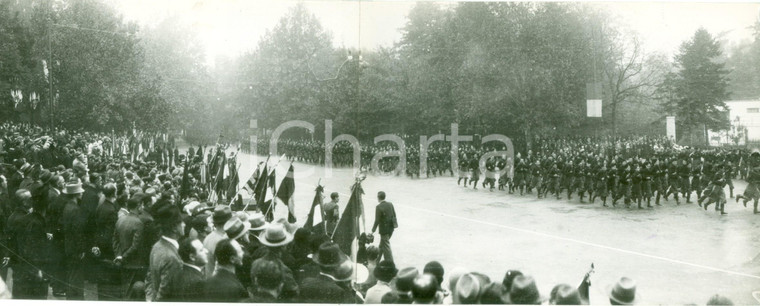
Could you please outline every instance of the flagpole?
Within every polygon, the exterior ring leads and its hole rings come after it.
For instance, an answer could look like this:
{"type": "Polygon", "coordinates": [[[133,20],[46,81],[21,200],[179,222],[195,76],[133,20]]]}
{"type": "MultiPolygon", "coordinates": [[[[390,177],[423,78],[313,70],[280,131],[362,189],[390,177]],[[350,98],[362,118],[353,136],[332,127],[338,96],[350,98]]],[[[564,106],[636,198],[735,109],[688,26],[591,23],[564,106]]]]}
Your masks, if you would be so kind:
{"type": "MultiPolygon", "coordinates": [[[[320,215],[323,225],[324,229],[324,233],[327,233],[327,229],[323,207],[322,203],[323,201],[321,197],[320,200],[320,215]]],[[[318,181],[318,187],[316,188],[322,187],[321,184],[321,182],[322,178],[320,177],[318,181]]],[[[312,215],[312,219],[313,221],[313,217],[312,215]]],[[[337,228],[337,223],[336,226],[337,228]]]]}
{"type": "Polygon", "coordinates": [[[260,210],[262,204],[263,205],[265,200],[266,188],[269,188],[265,186],[261,193],[262,194],[256,194],[256,189],[261,182],[261,180],[265,180],[263,184],[267,184],[268,182],[269,171],[267,170],[269,160],[272,154],[268,154],[266,161],[264,163],[264,169],[262,169],[262,172],[257,180],[257,183],[255,187],[254,185],[254,195],[256,198],[256,205],[258,210],[262,212],[264,212],[260,210]],[[261,199],[261,202],[258,200],[261,199]]]}

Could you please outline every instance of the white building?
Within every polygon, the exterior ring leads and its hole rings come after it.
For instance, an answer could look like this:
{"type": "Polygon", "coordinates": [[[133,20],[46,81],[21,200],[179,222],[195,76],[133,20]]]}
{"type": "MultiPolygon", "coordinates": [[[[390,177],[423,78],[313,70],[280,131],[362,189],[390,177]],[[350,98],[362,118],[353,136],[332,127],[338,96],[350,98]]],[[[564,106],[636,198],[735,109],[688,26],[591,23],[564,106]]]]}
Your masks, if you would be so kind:
{"type": "Polygon", "coordinates": [[[732,145],[736,144],[743,145],[747,142],[760,142],[760,100],[739,100],[735,101],[725,101],[729,111],[729,119],[731,123],[730,129],[725,131],[709,131],[708,134],[710,141],[710,145],[715,146],[728,144],[732,145]]]}

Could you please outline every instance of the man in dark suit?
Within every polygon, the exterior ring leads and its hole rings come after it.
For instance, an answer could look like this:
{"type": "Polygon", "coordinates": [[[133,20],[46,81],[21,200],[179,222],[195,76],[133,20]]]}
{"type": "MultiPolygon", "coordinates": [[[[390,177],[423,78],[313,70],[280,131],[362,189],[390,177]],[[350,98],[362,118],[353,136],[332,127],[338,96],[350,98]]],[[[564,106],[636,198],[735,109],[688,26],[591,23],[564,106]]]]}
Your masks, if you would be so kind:
{"type": "Polygon", "coordinates": [[[198,239],[185,238],[180,241],[179,253],[180,257],[183,261],[183,266],[181,271],[175,275],[174,279],[170,283],[171,289],[166,301],[185,302],[197,302],[203,299],[202,288],[205,277],[203,270],[208,259],[208,251],[198,239]]]}
{"type": "Polygon", "coordinates": [[[264,259],[256,262],[252,267],[251,272],[251,278],[253,284],[252,297],[243,301],[247,303],[279,303],[284,302],[279,299],[281,293],[284,286],[283,276],[284,272],[281,263],[272,260],[264,259]]]}
{"type": "Polygon", "coordinates": [[[19,188],[20,184],[24,180],[24,176],[22,170],[25,167],[29,167],[24,159],[16,160],[14,164],[13,170],[13,174],[9,176],[7,181],[8,187],[8,193],[13,196],[19,188]]]}
{"type": "Polygon", "coordinates": [[[118,219],[117,215],[118,208],[115,203],[117,187],[112,182],[104,186],[102,191],[105,198],[98,206],[95,213],[95,223],[96,227],[94,240],[95,244],[95,248],[98,252],[97,260],[98,274],[97,280],[98,286],[98,300],[109,300],[120,299],[121,291],[119,287],[119,271],[114,263],[114,251],[113,246],[114,230],[118,219]]]}
{"type": "Polygon", "coordinates": [[[122,267],[121,275],[122,289],[122,296],[131,300],[133,285],[136,281],[144,279],[146,266],[143,253],[147,253],[143,245],[144,225],[138,214],[141,206],[142,202],[140,197],[132,197],[127,202],[127,206],[128,214],[119,218],[116,224],[113,240],[113,248],[115,257],[114,262],[118,265],[122,267]]]}
{"type": "Polygon", "coordinates": [[[171,296],[170,289],[170,282],[175,275],[181,271],[182,267],[182,262],[178,253],[179,244],[177,241],[184,232],[184,224],[181,218],[179,208],[172,205],[166,205],[156,210],[156,222],[159,224],[162,237],[153,245],[150,254],[150,259],[148,272],[146,278],[146,301],[162,301],[171,296]]]}
{"type": "Polygon", "coordinates": [[[16,250],[18,255],[21,260],[13,266],[13,279],[14,283],[13,290],[13,297],[16,299],[47,299],[47,283],[44,279],[42,268],[47,266],[48,257],[47,250],[48,245],[45,230],[45,222],[43,214],[43,203],[33,201],[29,198],[22,202],[26,209],[31,208],[31,212],[23,216],[20,220],[20,226],[15,232],[17,246],[16,250]]]}
{"type": "MultiPolygon", "coordinates": [[[[13,208],[12,208],[10,195],[8,193],[7,177],[0,175],[0,241],[7,246],[8,240],[6,229],[6,225],[9,217],[12,213],[13,208]]],[[[0,262],[0,278],[7,280],[7,264],[10,259],[7,248],[0,248],[0,258],[2,258],[2,262],[0,262]]]]}
{"type": "Polygon", "coordinates": [[[317,252],[313,255],[312,260],[319,265],[320,271],[319,275],[307,278],[303,281],[300,287],[300,303],[319,303],[342,304],[353,304],[357,303],[354,294],[350,291],[340,286],[337,281],[340,278],[336,276],[340,267],[351,260],[341,252],[337,244],[328,241],[322,244],[317,252]]]}
{"type": "Polygon", "coordinates": [[[215,251],[216,270],[212,277],[206,280],[203,286],[204,302],[237,302],[250,297],[247,291],[238,279],[235,273],[236,267],[241,267],[244,254],[242,247],[236,240],[224,239],[217,244],[215,251]]]}
{"type": "Polygon", "coordinates": [[[83,259],[89,251],[88,246],[84,238],[84,233],[86,225],[86,217],[80,208],[79,202],[84,191],[79,180],[75,178],[67,184],[64,193],[65,204],[60,221],[64,242],[64,253],[66,262],[67,276],[67,283],[66,294],[67,300],[84,300],[84,266],[83,259]]]}
{"type": "Polygon", "coordinates": [[[379,248],[383,258],[386,260],[393,261],[392,251],[390,243],[390,239],[393,233],[394,229],[398,227],[396,213],[393,204],[384,200],[386,196],[384,191],[380,191],[377,196],[379,203],[376,207],[375,220],[372,230],[373,235],[379,226],[379,233],[381,237],[379,248]]]}

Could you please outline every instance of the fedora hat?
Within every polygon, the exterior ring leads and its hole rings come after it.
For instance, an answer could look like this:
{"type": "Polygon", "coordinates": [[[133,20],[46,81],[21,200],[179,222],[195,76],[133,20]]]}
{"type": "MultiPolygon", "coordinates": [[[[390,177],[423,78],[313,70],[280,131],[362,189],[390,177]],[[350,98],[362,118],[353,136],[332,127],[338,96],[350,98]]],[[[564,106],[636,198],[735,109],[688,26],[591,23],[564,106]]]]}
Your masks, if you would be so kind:
{"type": "Polygon", "coordinates": [[[207,221],[212,224],[215,223],[220,223],[229,221],[232,217],[232,212],[229,206],[223,205],[219,205],[214,207],[214,210],[212,214],[208,219],[207,221]]]}
{"type": "Polygon", "coordinates": [[[476,275],[472,273],[467,273],[459,278],[456,285],[455,291],[453,297],[455,303],[464,304],[476,304],[479,300],[481,289],[488,284],[482,281],[482,279],[476,275]]]}
{"type": "Polygon", "coordinates": [[[237,218],[232,218],[226,222],[223,229],[229,238],[234,240],[239,238],[243,236],[248,233],[248,229],[250,228],[250,224],[248,222],[244,222],[237,218]]]}
{"type": "Polygon", "coordinates": [[[276,223],[278,223],[282,224],[286,231],[291,234],[294,234],[295,232],[298,228],[298,226],[292,223],[289,223],[285,218],[281,218],[276,221],[276,223]]]}
{"type": "Polygon", "coordinates": [[[48,183],[53,176],[53,172],[52,174],[49,170],[43,169],[40,173],[40,180],[42,184],[44,184],[48,183]]]}
{"type": "Polygon", "coordinates": [[[333,276],[337,282],[342,282],[352,280],[354,276],[354,268],[355,264],[349,259],[343,261],[334,272],[333,276]]]}
{"type": "Polygon", "coordinates": [[[80,194],[84,192],[81,181],[78,179],[74,179],[72,180],[66,184],[66,187],[63,193],[71,195],[72,194],[80,194]]]}
{"type": "Polygon", "coordinates": [[[393,261],[383,260],[374,269],[373,273],[376,279],[386,282],[388,282],[394,278],[398,272],[398,270],[395,265],[393,261]]]}
{"type": "Polygon", "coordinates": [[[155,208],[155,219],[158,224],[169,225],[178,224],[183,222],[180,210],[177,206],[173,205],[166,204],[155,208]]]}
{"type": "Polygon", "coordinates": [[[412,296],[415,301],[426,301],[433,300],[436,296],[438,289],[438,285],[437,280],[435,276],[429,273],[424,273],[419,275],[414,279],[412,287],[412,296]]]}
{"type": "Polygon", "coordinates": [[[258,238],[261,243],[266,246],[274,247],[286,245],[293,240],[293,234],[289,233],[285,228],[283,224],[279,223],[273,223],[268,226],[264,231],[259,234],[258,238]]]}
{"type": "Polygon", "coordinates": [[[258,212],[253,212],[249,217],[248,221],[250,222],[251,226],[250,231],[260,231],[266,229],[269,224],[269,223],[265,221],[265,216],[262,214],[258,212]]]}
{"type": "Polygon", "coordinates": [[[479,300],[480,304],[505,304],[507,292],[507,290],[503,284],[498,282],[493,282],[483,287],[482,293],[479,300]]]}
{"type": "Polygon", "coordinates": [[[558,305],[583,305],[578,289],[566,284],[561,284],[556,286],[552,291],[552,300],[553,304],[558,305]]]}
{"type": "Polygon", "coordinates": [[[413,267],[409,267],[400,270],[397,274],[395,281],[395,286],[393,286],[397,291],[407,293],[411,293],[412,287],[413,289],[413,284],[414,280],[420,273],[418,269],[413,267]]]}
{"type": "Polygon", "coordinates": [[[636,291],[636,283],[634,280],[627,277],[621,277],[619,281],[614,285],[608,286],[607,291],[609,299],[619,304],[626,305],[634,304],[638,302],[640,298],[636,291]]]}
{"type": "Polygon", "coordinates": [[[516,277],[513,281],[509,294],[507,298],[508,302],[512,304],[540,304],[542,300],[537,287],[534,279],[530,276],[521,275],[516,277]]]}
{"type": "Polygon", "coordinates": [[[343,262],[348,260],[348,257],[342,252],[337,244],[328,241],[320,245],[319,249],[312,259],[315,263],[323,267],[336,268],[340,266],[343,262]]]}

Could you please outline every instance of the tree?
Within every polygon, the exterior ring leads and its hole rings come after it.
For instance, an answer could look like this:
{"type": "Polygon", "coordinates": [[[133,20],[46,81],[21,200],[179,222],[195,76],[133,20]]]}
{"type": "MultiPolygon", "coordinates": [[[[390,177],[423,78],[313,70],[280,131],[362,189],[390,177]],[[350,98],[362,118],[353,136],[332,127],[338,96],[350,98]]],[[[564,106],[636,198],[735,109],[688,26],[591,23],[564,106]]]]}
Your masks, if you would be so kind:
{"type": "Polygon", "coordinates": [[[643,50],[637,37],[632,33],[621,35],[613,29],[608,29],[606,35],[611,40],[607,45],[611,47],[608,51],[603,53],[603,85],[607,109],[609,109],[609,121],[612,125],[612,134],[617,135],[619,120],[619,110],[622,104],[640,101],[649,101],[654,96],[657,85],[661,83],[663,77],[667,71],[666,59],[654,54],[646,54],[643,50]]]}
{"type": "Polygon", "coordinates": [[[238,103],[246,109],[246,115],[254,111],[260,127],[271,129],[288,120],[299,119],[313,121],[319,104],[328,102],[319,98],[325,99],[324,91],[328,84],[334,81],[333,75],[343,73],[341,62],[346,60],[345,55],[341,56],[332,49],[331,35],[325,31],[315,16],[307,11],[303,4],[297,4],[279,22],[275,27],[267,32],[254,51],[245,55],[241,60],[238,79],[250,83],[248,87],[241,88],[238,103]],[[320,61],[326,61],[330,71],[315,71],[315,66],[321,68],[320,61]],[[323,78],[330,79],[325,82],[318,81],[323,78]]]}
{"type": "Polygon", "coordinates": [[[12,101],[11,90],[16,90],[21,83],[19,77],[23,72],[21,64],[21,57],[14,33],[14,29],[17,28],[19,22],[18,18],[11,10],[10,1],[4,0],[0,2],[0,41],[4,42],[0,44],[0,118],[6,119],[10,118],[14,108],[14,102],[12,101]]]}
{"type": "Polygon", "coordinates": [[[155,97],[161,97],[159,102],[145,105],[147,111],[141,112],[142,120],[152,122],[160,123],[162,128],[169,126],[177,128],[188,129],[202,125],[206,130],[210,127],[207,119],[211,109],[212,103],[216,103],[216,99],[213,94],[213,80],[203,64],[205,56],[202,47],[194,33],[187,30],[188,26],[181,23],[175,15],[164,20],[153,28],[143,29],[141,36],[140,47],[144,51],[143,62],[140,66],[140,79],[146,82],[141,86],[149,86],[154,92],[155,97]]]}
{"type": "Polygon", "coordinates": [[[729,122],[725,102],[729,97],[727,71],[724,63],[716,60],[721,56],[720,45],[715,40],[710,33],[700,27],[689,41],[684,42],[675,58],[674,66],[678,71],[669,75],[659,90],[666,95],[666,110],[676,115],[679,130],[683,130],[682,136],[692,137],[692,132],[701,132],[705,142],[708,143],[706,130],[723,130],[729,127],[729,122]]]}
{"type": "Polygon", "coordinates": [[[732,49],[728,57],[726,64],[731,71],[729,75],[730,82],[729,85],[729,90],[733,99],[737,100],[746,99],[760,99],[760,17],[754,26],[754,36],[752,41],[746,43],[742,43],[732,49]]]}

